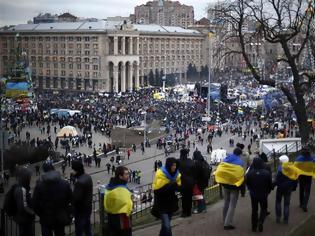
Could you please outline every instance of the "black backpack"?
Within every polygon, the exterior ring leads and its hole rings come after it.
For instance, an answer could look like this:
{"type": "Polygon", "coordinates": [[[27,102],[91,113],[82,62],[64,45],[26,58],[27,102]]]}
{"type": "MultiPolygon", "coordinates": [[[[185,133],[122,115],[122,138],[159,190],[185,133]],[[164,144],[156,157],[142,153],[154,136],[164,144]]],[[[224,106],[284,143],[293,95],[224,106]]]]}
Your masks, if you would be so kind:
{"type": "Polygon", "coordinates": [[[6,214],[11,217],[16,215],[17,211],[17,207],[16,200],[14,194],[14,193],[16,189],[17,185],[16,184],[12,186],[11,187],[8,192],[7,192],[5,196],[3,208],[6,214]]]}

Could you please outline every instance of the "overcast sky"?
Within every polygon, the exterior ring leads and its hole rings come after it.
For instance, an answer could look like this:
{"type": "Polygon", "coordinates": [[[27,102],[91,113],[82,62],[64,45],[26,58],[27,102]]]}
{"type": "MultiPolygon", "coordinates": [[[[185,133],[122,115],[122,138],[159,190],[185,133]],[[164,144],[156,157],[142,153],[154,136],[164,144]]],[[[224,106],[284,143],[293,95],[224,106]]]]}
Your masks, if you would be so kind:
{"type": "MultiPolygon", "coordinates": [[[[59,13],[69,12],[79,17],[85,17],[106,18],[109,16],[127,16],[134,12],[134,7],[137,5],[142,4],[147,2],[147,0],[70,0],[0,0],[0,26],[12,24],[20,24],[25,23],[40,13],[44,13],[47,12],[61,14],[59,13]]],[[[193,6],[195,11],[195,18],[198,19],[206,15],[205,10],[208,3],[217,0],[180,0],[181,3],[193,6]]]]}

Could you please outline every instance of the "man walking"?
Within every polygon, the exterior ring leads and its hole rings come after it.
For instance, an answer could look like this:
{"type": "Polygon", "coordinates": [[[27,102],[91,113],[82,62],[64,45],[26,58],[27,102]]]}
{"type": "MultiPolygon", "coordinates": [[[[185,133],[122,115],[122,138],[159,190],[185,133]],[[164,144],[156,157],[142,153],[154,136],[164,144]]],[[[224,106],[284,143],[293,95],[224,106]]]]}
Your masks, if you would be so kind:
{"type": "Polygon", "coordinates": [[[40,220],[41,228],[42,232],[42,236],[50,236],[54,234],[56,236],[65,236],[65,225],[70,224],[72,220],[70,206],[72,198],[72,192],[69,183],[63,179],[61,177],[60,173],[55,170],[52,164],[44,163],[43,168],[44,173],[39,180],[36,185],[34,190],[33,199],[34,209],[35,213],[39,216],[40,220]]]}
{"type": "Polygon", "coordinates": [[[264,161],[260,158],[254,158],[253,162],[250,169],[246,175],[246,184],[248,187],[250,194],[252,206],[252,232],[256,232],[258,227],[259,232],[263,232],[263,225],[265,218],[267,214],[267,197],[270,192],[272,188],[272,180],[271,173],[265,169],[264,165],[264,161]],[[260,205],[260,215],[258,219],[258,205],[260,205]]]}
{"type": "Polygon", "coordinates": [[[76,179],[73,192],[73,203],[75,219],[75,236],[82,236],[84,232],[86,236],[92,236],[92,231],[90,219],[92,208],[93,188],[93,184],[91,176],[85,173],[84,168],[82,163],[78,161],[72,161],[72,169],[74,173],[74,176],[76,179]]]}
{"type": "Polygon", "coordinates": [[[232,230],[236,228],[232,224],[233,219],[236,206],[240,190],[243,197],[245,192],[244,177],[244,167],[243,169],[244,164],[240,157],[243,151],[239,148],[235,148],[232,154],[228,155],[219,165],[215,172],[215,176],[216,182],[222,184],[224,188],[224,203],[223,214],[224,230],[232,230]]]}
{"type": "Polygon", "coordinates": [[[311,186],[312,182],[313,168],[314,170],[315,160],[311,156],[309,149],[305,148],[303,148],[300,156],[298,156],[294,163],[295,167],[297,167],[300,171],[299,179],[300,196],[299,194],[300,200],[300,208],[302,208],[304,212],[308,212],[307,207],[310,195],[311,186]]]}

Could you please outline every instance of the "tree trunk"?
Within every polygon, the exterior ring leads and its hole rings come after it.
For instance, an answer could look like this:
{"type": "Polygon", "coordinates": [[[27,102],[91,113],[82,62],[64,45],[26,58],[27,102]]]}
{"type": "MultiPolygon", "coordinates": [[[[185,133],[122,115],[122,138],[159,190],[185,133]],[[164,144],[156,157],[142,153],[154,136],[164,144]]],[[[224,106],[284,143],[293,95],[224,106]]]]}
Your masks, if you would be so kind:
{"type": "Polygon", "coordinates": [[[302,104],[297,103],[293,108],[295,112],[297,118],[297,122],[299,127],[299,131],[300,133],[302,146],[308,144],[310,132],[310,128],[308,123],[307,120],[307,113],[305,103],[304,105],[302,104]]]}

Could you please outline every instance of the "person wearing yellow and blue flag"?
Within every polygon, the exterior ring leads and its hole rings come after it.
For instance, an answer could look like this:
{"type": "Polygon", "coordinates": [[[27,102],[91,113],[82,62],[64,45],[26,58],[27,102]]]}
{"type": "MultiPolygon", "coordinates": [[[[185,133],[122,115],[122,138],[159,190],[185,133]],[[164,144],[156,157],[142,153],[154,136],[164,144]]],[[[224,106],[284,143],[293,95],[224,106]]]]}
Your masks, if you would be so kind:
{"type": "Polygon", "coordinates": [[[115,172],[115,177],[111,178],[109,183],[106,188],[104,196],[104,208],[108,215],[108,220],[109,236],[132,236],[131,221],[130,217],[132,212],[133,207],[132,196],[130,191],[127,187],[127,183],[129,179],[129,172],[127,167],[119,166],[115,172]]]}
{"type": "Polygon", "coordinates": [[[299,178],[298,179],[300,192],[299,196],[300,204],[300,208],[302,208],[304,212],[307,212],[307,207],[310,195],[311,186],[312,182],[312,177],[314,177],[315,164],[315,160],[314,159],[311,155],[310,150],[307,148],[303,148],[301,151],[301,155],[297,157],[294,163],[294,165],[298,170],[299,174],[299,178]]]}
{"type": "Polygon", "coordinates": [[[161,228],[159,236],[172,236],[171,225],[171,218],[173,214],[178,210],[178,199],[176,193],[181,185],[181,176],[178,170],[178,164],[176,159],[172,157],[166,159],[165,166],[157,170],[154,179],[152,187],[154,192],[154,202],[153,207],[151,211],[152,215],[156,217],[161,219],[161,228]]]}
{"type": "Polygon", "coordinates": [[[241,160],[240,155],[242,154],[242,150],[239,148],[235,148],[232,155],[230,154],[220,163],[215,172],[215,179],[217,183],[221,184],[224,188],[224,203],[223,212],[224,230],[231,230],[236,228],[232,224],[233,218],[240,190],[243,197],[245,193],[244,176],[245,172],[243,167],[245,163],[241,160]]]}
{"type": "Polygon", "coordinates": [[[282,198],[284,202],[283,211],[283,222],[284,224],[288,224],[289,215],[289,211],[291,195],[292,191],[295,191],[297,186],[297,181],[290,176],[287,176],[285,171],[283,171],[283,165],[285,165],[289,162],[289,158],[285,155],[283,155],[279,157],[279,159],[281,164],[279,165],[275,181],[272,185],[277,186],[276,195],[276,201],[275,205],[276,215],[276,223],[280,223],[281,218],[282,214],[282,198]]]}

